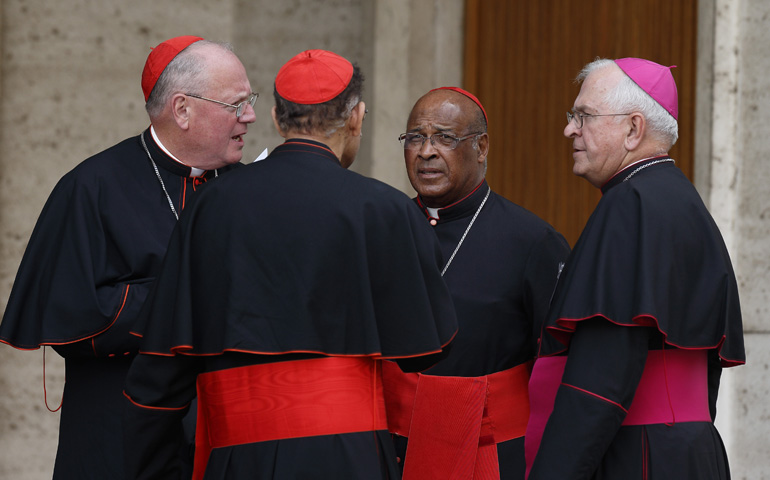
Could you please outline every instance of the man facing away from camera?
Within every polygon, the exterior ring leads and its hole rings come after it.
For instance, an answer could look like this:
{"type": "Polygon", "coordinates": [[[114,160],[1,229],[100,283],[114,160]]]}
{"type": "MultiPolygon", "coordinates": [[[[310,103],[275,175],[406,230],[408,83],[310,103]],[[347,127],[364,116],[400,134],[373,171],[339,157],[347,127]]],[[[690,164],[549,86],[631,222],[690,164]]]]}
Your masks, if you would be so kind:
{"type": "Polygon", "coordinates": [[[442,357],[457,328],[452,302],[439,271],[441,253],[435,236],[409,198],[388,185],[347,170],[358,152],[366,109],[362,97],[363,77],[358,67],[336,53],[310,49],[295,56],[280,69],[275,79],[273,119],[278,132],[286,139],[267,158],[213,184],[186,211],[172,237],[164,266],[147,304],[146,317],[136,331],[144,336],[143,351],[131,367],[126,384],[126,453],[132,479],[178,478],[174,452],[181,433],[181,420],[197,390],[198,408],[195,479],[273,479],[320,478],[393,479],[399,477],[394,448],[387,430],[381,378],[382,359],[395,359],[404,370],[422,370],[442,357]]]}

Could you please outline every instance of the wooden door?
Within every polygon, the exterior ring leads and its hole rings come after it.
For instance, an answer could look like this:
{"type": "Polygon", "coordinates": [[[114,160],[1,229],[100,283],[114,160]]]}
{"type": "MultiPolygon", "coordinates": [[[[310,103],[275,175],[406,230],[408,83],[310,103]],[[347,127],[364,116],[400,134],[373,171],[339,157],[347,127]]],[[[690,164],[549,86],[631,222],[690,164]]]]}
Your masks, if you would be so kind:
{"type": "Polygon", "coordinates": [[[583,179],[572,175],[571,140],[563,137],[566,115],[579,91],[579,85],[572,81],[583,66],[598,57],[611,58],[642,57],[667,66],[676,65],[672,72],[677,84],[679,96],[679,140],[670,153],[690,180],[693,174],[697,0],[466,0],[464,87],[475,94],[484,105],[489,117],[490,148],[487,179],[495,191],[530,210],[553,225],[573,246],[600,197],[600,192],[583,179]]]}

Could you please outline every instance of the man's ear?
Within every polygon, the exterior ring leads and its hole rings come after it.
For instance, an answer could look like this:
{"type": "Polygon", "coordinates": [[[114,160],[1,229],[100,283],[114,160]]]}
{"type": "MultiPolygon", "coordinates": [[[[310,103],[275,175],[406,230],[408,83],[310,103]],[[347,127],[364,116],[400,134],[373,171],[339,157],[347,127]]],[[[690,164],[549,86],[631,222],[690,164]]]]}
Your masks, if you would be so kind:
{"type": "Polygon", "coordinates": [[[275,127],[281,137],[286,138],[286,134],[281,128],[278,121],[276,111],[276,106],[273,106],[271,110],[271,116],[275,127]]]}
{"type": "Polygon", "coordinates": [[[186,96],[180,93],[173,95],[171,102],[171,112],[174,120],[181,129],[186,130],[189,128],[189,110],[186,96]]]}
{"type": "Polygon", "coordinates": [[[478,155],[477,161],[480,163],[484,163],[486,160],[489,148],[489,137],[487,133],[480,134],[474,141],[476,142],[479,157],[478,155]]]}
{"type": "Polygon", "coordinates": [[[629,117],[629,129],[625,138],[625,148],[630,151],[637,149],[642,142],[646,133],[646,119],[640,112],[633,112],[629,117]]]}
{"type": "Polygon", "coordinates": [[[348,125],[349,135],[358,137],[362,135],[362,127],[364,118],[366,114],[366,109],[365,102],[360,101],[353,109],[349,118],[348,125]]]}

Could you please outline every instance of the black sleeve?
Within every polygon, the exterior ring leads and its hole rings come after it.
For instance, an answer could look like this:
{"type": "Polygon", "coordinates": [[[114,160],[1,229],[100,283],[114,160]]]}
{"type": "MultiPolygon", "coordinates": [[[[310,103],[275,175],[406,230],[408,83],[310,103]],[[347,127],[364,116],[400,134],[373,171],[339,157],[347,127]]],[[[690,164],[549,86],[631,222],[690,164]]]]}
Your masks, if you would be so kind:
{"type": "Polygon", "coordinates": [[[717,402],[719,386],[721,382],[722,366],[718,351],[715,349],[708,350],[708,388],[709,406],[712,422],[716,420],[717,410],[717,402]]]}
{"type": "Polygon", "coordinates": [[[598,318],[579,322],[571,340],[565,371],[556,398],[553,411],[547,423],[539,449],[528,480],[542,480],[565,479],[575,480],[592,478],[604,455],[626,416],[643,372],[647,356],[651,328],[620,326],[598,318]]]}
{"type": "Polygon", "coordinates": [[[51,194],[37,222],[19,269],[3,323],[8,322],[10,343],[21,348],[35,348],[41,344],[52,345],[59,354],[65,357],[101,357],[134,354],[138,351],[139,341],[128,332],[137,318],[154,279],[153,270],[160,247],[121,224],[122,216],[104,205],[103,189],[111,188],[109,182],[104,185],[93,179],[97,174],[73,172],[62,178],[51,194]],[[114,223],[123,229],[116,229],[114,223]]]}
{"type": "Polygon", "coordinates": [[[90,338],[67,344],[54,346],[55,350],[63,357],[98,357],[119,356],[137,353],[141,344],[141,338],[129,333],[132,329],[138,317],[145,299],[153,283],[149,282],[129,284],[120,284],[96,288],[96,297],[119,298],[121,302],[114,305],[114,309],[117,313],[115,321],[104,331],[90,338]],[[115,295],[119,291],[126,292],[121,295],[115,295]]]}
{"type": "Polygon", "coordinates": [[[559,275],[570,252],[569,246],[563,236],[549,228],[533,248],[527,260],[525,268],[526,307],[528,315],[532,320],[533,332],[533,339],[539,338],[541,334],[540,330],[546,317],[559,275]]]}
{"type": "Polygon", "coordinates": [[[179,479],[188,466],[184,464],[186,459],[180,453],[185,451],[187,445],[182,420],[195,396],[197,375],[202,367],[203,359],[183,355],[161,356],[140,354],[133,362],[126,379],[125,392],[126,398],[123,419],[125,463],[128,479],[156,480],[179,479]]]}

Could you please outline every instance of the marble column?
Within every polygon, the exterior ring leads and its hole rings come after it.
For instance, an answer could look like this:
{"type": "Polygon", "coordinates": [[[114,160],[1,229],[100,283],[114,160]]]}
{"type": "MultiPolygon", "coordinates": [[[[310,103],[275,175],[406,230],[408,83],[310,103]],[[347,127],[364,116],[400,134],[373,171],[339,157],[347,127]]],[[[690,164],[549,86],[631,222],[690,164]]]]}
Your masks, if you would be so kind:
{"type": "Polygon", "coordinates": [[[766,73],[770,67],[767,51],[770,41],[770,31],[766,28],[770,17],[770,4],[762,0],[705,0],[700,5],[699,71],[698,128],[696,163],[696,184],[724,235],[738,280],[742,306],[747,362],[745,366],[724,370],[716,422],[725,442],[735,479],[770,479],[770,407],[767,401],[770,389],[767,373],[770,368],[770,241],[770,178],[768,159],[770,147],[767,131],[770,120],[770,81],[766,73]]]}

